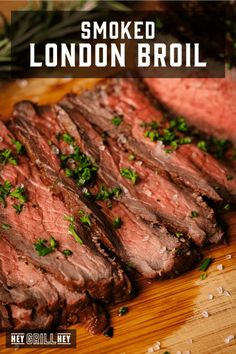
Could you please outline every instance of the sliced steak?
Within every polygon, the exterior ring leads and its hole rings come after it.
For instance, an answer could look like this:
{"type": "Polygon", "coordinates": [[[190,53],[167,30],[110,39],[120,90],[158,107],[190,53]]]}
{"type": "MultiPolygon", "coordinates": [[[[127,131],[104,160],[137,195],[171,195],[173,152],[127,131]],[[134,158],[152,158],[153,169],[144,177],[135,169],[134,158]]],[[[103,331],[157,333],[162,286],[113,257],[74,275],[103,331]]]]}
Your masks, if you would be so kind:
{"type": "Polygon", "coordinates": [[[144,219],[150,222],[154,223],[158,221],[164,223],[169,228],[183,232],[193,239],[196,244],[202,245],[208,237],[211,242],[218,242],[223,234],[217,226],[213,210],[208,207],[201,197],[198,197],[198,203],[185,191],[143,164],[142,161],[130,161],[127,153],[124,153],[120,150],[115,141],[107,137],[105,146],[103,143],[103,139],[83,117],[79,114],[77,110],[66,107],[66,108],[77,126],[78,134],[68,118],[62,111],[58,111],[58,118],[64,123],[65,127],[82,145],[85,151],[88,151],[100,166],[99,173],[103,182],[111,186],[118,183],[125,192],[121,200],[131,211],[139,215],[144,219]],[[121,168],[128,168],[136,171],[139,177],[138,183],[134,186],[120,175],[121,168]],[[192,211],[197,212],[197,218],[192,218],[192,211]]]}
{"type": "Polygon", "coordinates": [[[146,83],[152,92],[164,105],[177,114],[183,115],[190,123],[208,134],[212,134],[224,139],[228,139],[236,144],[236,136],[235,132],[236,120],[236,84],[235,73],[233,70],[227,77],[226,79],[195,79],[191,78],[171,79],[145,79],[146,83]]]}
{"type": "MultiPolygon", "coordinates": [[[[120,268],[101,255],[93,245],[89,238],[89,232],[82,224],[75,221],[74,227],[80,238],[81,244],[79,244],[69,232],[69,221],[65,220],[65,216],[71,215],[71,210],[67,208],[59,198],[54,195],[42,182],[37,168],[30,163],[27,157],[23,156],[18,159],[20,163],[16,166],[8,164],[3,167],[1,175],[1,181],[10,181],[13,186],[24,185],[27,195],[28,200],[24,205],[22,212],[18,215],[12,206],[14,202],[13,198],[7,198],[7,208],[1,208],[1,217],[9,221],[12,231],[8,236],[9,242],[18,250],[31,260],[35,264],[54,276],[58,281],[67,286],[69,290],[88,291],[92,297],[107,302],[113,299],[116,301],[127,297],[130,291],[128,280],[120,268]],[[52,235],[60,245],[54,251],[44,256],[40,256],[34,248],[34,244],[40,239],[49,241],[52,235]],[[73,253],[68,257],[63,254],[64,249],[70,249],[73,253]]],[[[10,133],[5,129],[4,141],[9,141],[8,135],[10,133]]],[[[2,124],[2,133],[4,133],[4,127],[2,124]]]]}
{"type": "Polygon", "coordinates": [[[205,153],[193,144],[182,145],[176,150],[170,154],[166,153],[164,146],[161,141],[153,142],[144,136],[144,129],[139,125],[142,123],[149,123],[153,120],[159,122],[162,118],[162,113],[154,107],[148,97],[143,94],[133,79],[113,79],[104,82],[93,92],[86,92],[81,96],[77,96],[69,95],[68,100],[79,107],[80,111],[85,114],[92,123],[109,132],[115,137],[120,133],[119,142],[133,150],[138,155],[159,169],[167,171],[173,179],[193,189],[195,193],[198,192],[216,201],[220,201],[220,196],[228,200],[236,201],[236,174],[211,156],[205,153]],[[116,130],[112,125],[111,120],[116,114],[120,114],[124,115],[124,122],[116,130]],[[228,175],[235,177],[230,180],[226,179],[228,175]]]}
{"type": "MultiPolygon", "coordinates": [[[[124,262],[131,263],[142,274],[146,277],[153,278],[159,276],[166,276],[181,272],[189,268],[195,260],[196,256],[195,250],[191,251],[187,245],[183,245],[181,241],[169,234],[165,227],[154,226],[151,228],[141,220],[136,218],[137,212],[137,208],[135,207],[136,214],[132,214],[128,209],[116,202],[116,205],[112,211],[106,210],[106,215],[110,215],[111,221],[117,211],[122,217],[125,226],[117,231],[117,238],[122,247],[125,251],[122,255],[124,262]]],[[[77,131],[76,127],[65,112],[59,106],[48,106],[46,107],[34,107],[35,113],[30,123],[39,129],[42,135],[46,135],[46,141],[50,140],[50,142],[54,148],[62,150],[68,149],[68,144],[66,147],[64,142],[58,141],[55,137],[66,132],[71,133],[71,129],[74,129],[74,136],[82,151],[84,146],[77,131]],[[69,120],[70,128],[67,125],[63,118],[66,114],[66,120],[69,120]]],[[[96,155],[92,155],[89,150],[89,156],[100,164],[102,160],[97,160],[96,155]]],[[[90,144],[91,149],[99,151],[97,145],[90,144]]],[[[91,134],[96,138],[97,133],[93,129],[90,129],[91,134]]],[[[117,186],[117,180],[113,178],[112,183],[112,187],[117,186]]],[[[120,255],[120,248],[115,251],[120,255]]],[[[140,207],[145,209],[145,205],[140,207]]],[[[86,141],[89,145],[90,140],[86,141]]],[[[109,165],[112,161],[108,160],[109,165]]],[[[31,132],[33,127],[30,127],[31,132]]],[[[99,171],[103,170],[101,167],[99,171]]]]}
{"type": "Polygon", "coordinates": [[[158,121],[162,120],[162,113],[155,108],[147,97],[140,91],[138,86],[133,79],[111,79],[105,81],[99,85],[92,91],[86,91],[80,96],[72,94],[67,95],[61,102],[62,106],[70,102],[72,107],[76,106],[83,115],[93,124],[99,127],[102,131],[106,131],[112,137],[117,139],[121,147],[128,149],[155,169],[158,169],[161,173],[169,175],[174,181],[186,186],[196,193],[207,196],[215,201],[220,201],[221,199],[218,193],[205,180],[200,172],[177,150],[171,154],[167,154],[161,142],[153,142],[144,137],[144,129],[139,125],[143,122],[158,121]],[[119,127],[112,125],[112,118],[119,113],[124,116],[123,122],[119,127]]]}
{"type": "Polygon", "coordinates": [[[11,324],[9,320],[9,315],[7,309],[6,309],[5,305],[0,302],[0,327],[1,331],[7,331],[11,329],[12,328],[11,324]]]}
{"type": "Polygon", "coordinates": [[[0,300],[3,307],[6,306],[9,312],[4,312],[8,321],[0,327],[2,331],[6,330],[6,323],[9,328],[20,329],[48,329],[63,325],[69,325],[74,323],[81,322],[92,333],[101,333],[106,327],[107,322],[105,312],[95,305],[91,303],[90,299],[86,293],[71,292],[51,275],[43,272],[32,264],[25,256],[17,253],[15,248],[13,248],[7,239],[11,230],[1,231],[0,248],[0,281],[1,285],[0,300]],[[91,317],[87,316],[90,311],[91,317]],[[9,255],[11,256],[9,263],[9,255]],[[86,316],[82,315],[86,312],[86,316]],[[96,313],[99,314],[96,318],[96,313]]]}

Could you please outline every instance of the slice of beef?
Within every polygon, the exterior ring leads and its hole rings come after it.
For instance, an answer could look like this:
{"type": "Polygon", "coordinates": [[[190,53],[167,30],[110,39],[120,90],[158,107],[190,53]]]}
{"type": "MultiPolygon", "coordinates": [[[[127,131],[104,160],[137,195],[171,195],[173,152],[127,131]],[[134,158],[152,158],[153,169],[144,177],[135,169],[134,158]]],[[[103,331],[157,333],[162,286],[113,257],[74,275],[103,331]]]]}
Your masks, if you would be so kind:
{"type": "Polygon", "coordinates": [[[11,329],[12,328],[11,324],[9,320],[9,315],[7,310],[5,306],[5,305],[0,302],[0,329],[3,331],[7,331],[11,329]]]}
{"type": "Polygon", "coordinates": [[[236,136],[235,132],[236,120],[236,86],[235,71],[233,71],[224,79],[207,78],[205,79],[184,78],[178,79],[150,79],[148,78],[144,80],[152,92],[164,105],[177,114],[183,115],[190,123],[208,134],[216,135],[221,138],[232,140],[236,145],[236,136]]]}
{"type": "Polygon", "coordinates": [[[48,329],[63,325],[69,325],[74,323],[81,322],[92,333],[100,333],[106,328],[107,322],[105,312],[96,305],[91,303],[90,299],[86,293],[71,292],[51,275],[43,272],[32,264],[25,256],[17,253],[15,248],[13,248],[7,239],[11,230],[1,231],[0,246],[0,281],[1,285],[0,300],[3,307],[6,306],[9,311],[4,311],[7,321],[0,326],[1,332],[8,328],[21,329],[48,329]],[[10,262],[8,256],[11,255],[10,262]],[[89,319],[88,312],[91,315],[89,319]]]}
{"type": "Polygon", "coordinates": [[[75,324],[79,322],[92,334],[97,334],[101,333],[107,328],[108,320],[106,312],[102,306],[98,304],[93,303],[90,298],[86,292],[80,293],[76,291],[72,291],[68,290],[65,286],[56,280],[51,274],[47,274],[47,278],[53,285],[55,289],[58,293],[60,297],[62,304],[60,308],[59,317],[56,323],[56,318],[54,321],[58,327],[67,327],[71,325],[75,324]]]}
{"type": "MultiPolygon", "coordinates": [[[[65,220],[65,216],[71,215],[71,210],[42,183],[39,172],[36,167],[32,165],[26,156],[23,156],[18,159],[20,163],[16,166],[8,164],[3,167],[1,175],[1,181],[10,181],[13,186],[24,185],[27,194],[28,200],[25,204],[21,213],[18,215],[13,207],[14,198],[7,198],[7,208],[1,208],[1,217],[9,221],[12,231],[8,236],[9,242],[18,250],[31,260],[35,264],[54,276],[59,281],[67,286],[69,290],[88,291],[92,297],[107,302],[113,299],[117,301],[127,297],[130,292],[130,285],[121,268],[114,263],[112,264],[107,258],[102,256],[93,245],[89,237],[89,232],[82,224],[75,221],[75,227],[79,236],[84,244],[79,244],[69,233],[69,221],[65,220]],[[40,239],[49,241],[51,236],[55,238],[59,245],[53,252],[43,257],[38,255],[34,248],[34,244],[40,239]],[[70,250],[74,253],[67,258],[62,251],[66,249],[70,250]]],[[[0,144],[10,141],[9,134],[6,128],[2,124],[2,135],[5,140],[0,144]]]]}
{"type": "MultiPolygon", "coordinates": [[[[189,268],[196,258],[196,254],[194,250],[190,250],[189,247],[176,238],[170,235],[165,228],[152,225],[152,229],[124,207],[118,203],[112,211],[106,210],[106,215],[110,215],[111,221],[117,212],[121,216],[124,223],[124,227],[117,231],[118,240],[122,247],[125,251],[122,257],[125,262],[131,263],[138,271],[146,277],[153,278],[161,275],[166,276],[181,272],[189,268]]],[[[71,121],[69,117],[60,107],[56,106],[38,107],[34,106],[35,113],[30,122],[31,125],[30,130],[32,131],[34,125],[40,130],[41,136],[46,135],[46,141],[50,140],[54,150],[59,148],[64,151],[66,147],[64,143],[57,140],[56,136],[66,132],[71,133],[72,128],[75,134],[73,134],[82,150],[84,146],[80,140],[80,136],[77,131],[76,127],[71,121]],[[62,119],[65,115],[70,124],[70,128],[66,126],[66,122],[62,119]]],[[[90,144],[91,149],[98,149],[98,145],[90,144]]],[[[111,186],[117,186],[116,179],[111,186]]],[[[90,129],[91,133],[97,135],[93,129],[90,129]]],[[[96,155],[88,154],[94,159],[96,155]]],[[[118,255],[120,250],[116,249],[118,255]]],[[[99,168],[99,171],[103,169],[99,168]]]]}
{"type": "MultiPolygon", "coordinates": [[[[106,131],[113,137],[118,139],[121,146],[127,147],[153,167],[162,171],[167,171],[171,178],[179,183],[188,187],[195,193],[199,193],[216,201],[222,200],[219,194],[223,190],[222,196],[231,195],[232,199],[235,199],[232,182],[227,180],[226,175],[228,172],[215,162],[220,176],[216,183],[215,168],[212,172],[209,165],[208,170],[209,179],[206,181],[206,174],[199,167],[202,163],[193,164],[189,156],[194,156],[195,152],[199,150],[195,145],[189,144],[178,149],[171,154],[167,154],[163,144],[160,142],[154,142],[144,137],[144,129],[139,125],[143,122],[159,121],[162,120],[162,113],[153,106],[148,98],[139,89],[138,85],[131,79],[112,79],[106,81],[101,84],[93,91],[88,91],[80,96],[70,94],[62,100],[62,104],[70,104],[75,106],[94,124],[98,126],[101,130],[106,131]],[[118,114],[124,115],[124,121],[119,127],[112,125],[111,119],[118,114]],[[220,184],[221,189],[216,192],[215,188],[218,188],[220,184]],[[222,185],[222,179],[224,179],[224,185],[222,185]]],[[[200,151],[200,156],[204,159],[204,153],[200,151]]]]}
{"type": "Polygon", "coordinates": [[[111,186],[118,182],[125,192],[121,200],[131,211],[141,216],[146,220],[153,223],[158,221],[165,223],[169,228],[183,232],[193,239],[196,244],[202,245],[208,237],[211,242],[218,242],[222,236],[222,232],[217,226],[213,210],[208,207],[201,197],[198,197],[198,203],[183,189],[176,186],[167,179],[163,177],[146,166],[140,161],[131,162],[128,157],[128,154],[121,151],[114,140],[107,137],[105,146],[102,138],[84,118],[79,114],[77,110],[66,107],[64,100],[64,105],[77,126],[78,133],[66,114],[61,109],[58,113],[58,119],[62,121],[65,127],[82,145],[85,151],[88,151],[93,158],[97,161],[100,166],[99,174],[104,182],[111,186]],[[130,182],[121,177],[120,172],[123,168],[129,168],[134,170],[138,173],[139,179],[137,186],[133,186],[130,182]],[[192,211],[197,211],[198,218],[192,218],[192,211]]]}

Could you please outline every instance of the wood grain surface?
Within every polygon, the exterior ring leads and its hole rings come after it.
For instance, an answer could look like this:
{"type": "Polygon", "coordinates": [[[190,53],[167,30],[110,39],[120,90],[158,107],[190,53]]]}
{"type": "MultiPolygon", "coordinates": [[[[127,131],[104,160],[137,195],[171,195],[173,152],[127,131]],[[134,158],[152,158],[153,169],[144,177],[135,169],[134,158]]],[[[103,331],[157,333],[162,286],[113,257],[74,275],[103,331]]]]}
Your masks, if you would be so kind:
{"type": "MultiPolygon", "coordinates": [[[[119,305],[111,307],[111,321],[114,328],[114,337],[110,339],[101,336],[90,336],[80,325],[74,326],[77,330],[77,349],[63,349],[68,353],[76,353],[89,354],[93,353],[104,354],[140,354],[152,351],[157,341],[161,343],[161,349],[154,352],[162,354],[166,351],[173,354],[178,352],[196,354],[236,354],[236,339],[229,343],[225,343],[225,339],[230,335],[236,336],[236,214],[232,212],[225,217],[229,227],[227,244],[222,244],[204,251],[204,256],[212,256],[214,260],[208,271],[208,277],[204,280],[199,279],[201,273],[197,268],[173,280],[155,281],[150,284],[141,279],[136,280],[140,292],[132,301],[122,304],[128,306],[129,312],[123,317],[118,316],[119,305]],[[229,293],[219,294],[220,287],[229,293]],[[205,310],[210,315],[206,318],[202,316],[205,310]],[[225,267],[222,271],[216,268],[221,264],[225,267]],[[209,294],[213,294],[213,300],[208,298],[209,294]],[[228,259],[227,255],[231,255],[232,259],[228,259]]],[[[19,81],[9,84],[0,84],[0,114],[4,120],[10,113],[15,102],[22,99],[30,99],[36,102],[44,103],[55,102],[66,92],[71,91],[79,92],[83,89],[93,86],[97,80],[91,79],[76,80],[56,79],[34,79],[26,81],[19,81]]],[[[58,353],[59,349],[19,349],[20,353],[51,354],[58,353]]],[[[3,333],[0,337],[0,353],[14,353],[15,349],[5,349],[5,336],[3,333]]]]}

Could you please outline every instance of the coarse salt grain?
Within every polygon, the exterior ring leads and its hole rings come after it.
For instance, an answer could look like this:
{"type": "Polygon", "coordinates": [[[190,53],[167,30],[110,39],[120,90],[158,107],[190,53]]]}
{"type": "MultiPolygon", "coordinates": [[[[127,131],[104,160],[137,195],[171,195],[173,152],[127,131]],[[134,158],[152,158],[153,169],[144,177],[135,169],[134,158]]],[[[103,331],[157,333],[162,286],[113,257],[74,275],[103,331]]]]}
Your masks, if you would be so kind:
{"type": "Polygon", "coordinates": [[[139,160],[141,161],[136,161],[136,163],[139,167],[140,166],[143,164],[143,161],[139,160]]]}
{"type": "Polygon", "coordinates": [[[219,295],[222,295],[224,290],[223,289],[222,287],[217,287],[217,289],[216,289],[219,295]]]}
{"type": "Polygon", "coordinates": [[[225,267],[221,264],[217,265],[217,270],[218,270],[222,271],[224,268],[225,267]]]}
{"type": "Polygon", "coordinates": [[[176,354],[182,354],[181,351],[177,351],[176,354]]]}
{"type": "Polygon", "coordinates": [[[148,348],[147,352],[149,353],[153,353],[154,351],[154,349],[152,348],[148,348]]]}
{"type": "Polygon", "coordinates": [[[122,134],[120,134],[117,140],[117,142],[121,144],[125,144],[127,141],[126,137],[122,134]]]}
{"type": "Polygon", "coordinates": [[[234,340],[235,338],[235,336],[233,335],[229,335],[229,336],[225,338],[224,342],[227,344],[234,340]]]}
{"type": "Polygon", "coordinates": [[[208,294],[208,299],[211,300],[215,297],[211,294],[208,294]]]}
{"type": "Polygon", "coordinates": [[[104,151],[105,149],[105,145],[100,145],[99,148],[100,151],[104,151]]]}
{"type": "Polygon", "coordinates": [[[52,153],[56,155],[59,155],[60,152],[58,148],[54,145],[52,145],[51,148],[52,153]]]}
{"type": "Polygon", "coordinates": [[[0,142],[3,142],[3,138],[4,137],[0,136],[0,142]]]}
{"type": "Polygon", "coordinates": [[[154,346],[154,350],[160,350],[161,346],[160,342],[156,342],[154,346]]]}
{"type": "Polygon", "coordinates": [[[72,154],[74,153],[74,149],[73,145],[69,145],[68,150],[69,153],[72,154]]]}
{"type": "Polygon", "coordinates": [[[193,342],[192,338],[189,338],[187,341],[187,343],[192,344],[193,342]]]}
{"type": "Polygon", "coordinates": [[[226,290],[224,290],[223,293],[224,296],[231,296],[229,292],[226,290]]]}
{"type": "Polygon", "coordinates": [[[226,254],[226,259],[229,260],[233,257],[231,256],[233,255],[229,254],[227,256],[226,254]]]}
{"type": "Polygon", "coordinates": [[[184,351],[183,354],[191,354],[190,351],[184,351]]]}
{"type": "Polygon", "coordinates": [[[202,317],[206,318],[209,317],[209,313],[207,311],[203,311],[202,313],[202,317]]]}
{"type": "Polygon", "coordinates": [[[152,196],[152,192],[150,190],[146,190],[145,193],[147,196],[151,197],[152,196]]]}

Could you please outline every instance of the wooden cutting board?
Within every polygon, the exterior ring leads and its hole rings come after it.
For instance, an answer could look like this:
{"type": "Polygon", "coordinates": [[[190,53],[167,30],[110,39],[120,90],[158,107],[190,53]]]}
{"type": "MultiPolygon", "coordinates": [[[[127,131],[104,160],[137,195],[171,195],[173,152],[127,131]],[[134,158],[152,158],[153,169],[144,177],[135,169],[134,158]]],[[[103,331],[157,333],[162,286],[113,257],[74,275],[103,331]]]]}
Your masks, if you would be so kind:
{"type": "MultiPolygon", "coordinates": [[[[80,325],[74,326],[77,330],[77,349],[67,349],[65,353],[98,354],[138,354],[151,352],[156,342],[161,342],[161,349],[155,352],[162,354],[166,351],[173,354],[179,351],[183,354],[188,351],[192,354],[236,354],[236,339],[228,344],[224,340],[231,335],[236,336],[236,213],[229,213],[225,218],[229,227],[228,234],[228,244],[220,245],[204,251],[204,255],[213,257],[214,261],[209,269],[207,278],[201,281],[199,277],[201,273],[197,268],[173,280],[159,281],[154,281],[150,284],[141,279],[136,281],[140,292],[133,300],[123,304],[129,308],[129,312],[123,317],[117,316],[119,305],[111,307],[111,321],[114,328],[114,337],[110,339],[106,338],[102,335],[98,336],[90,336],[80,325]],[[203,317],[203,311],[208,311],[209,317],[203,317]],[[221,264],[225,267],[222,271],[216,268],[221,264]],[[219,293],[221,288],[228,292],[224,294],[219,293]],[[213,299],[209,299],[209,294],[213,294],[213,299]],[[231,255],[232,259],[228,259],[227,255],[231,255]]],[[[5,118],[10,114],[13,104],[22,99],[30,99],[36,102],[44,103],[55,102],[65,93],[72,90],[78,92],[95,84],[99,80],[89,79],[78,79],[74,80],[62,79],[34,79],[26,81],[19,81],[9,84],[0,84],[0,114],[5,118]]],[[[59,349],[20,349],[20,353],[57,353],[59,349]]],[[[14,353],[14,349],[5,349],[5,335],[1,334],[0,339],[0,353],[14,353]]]]}

